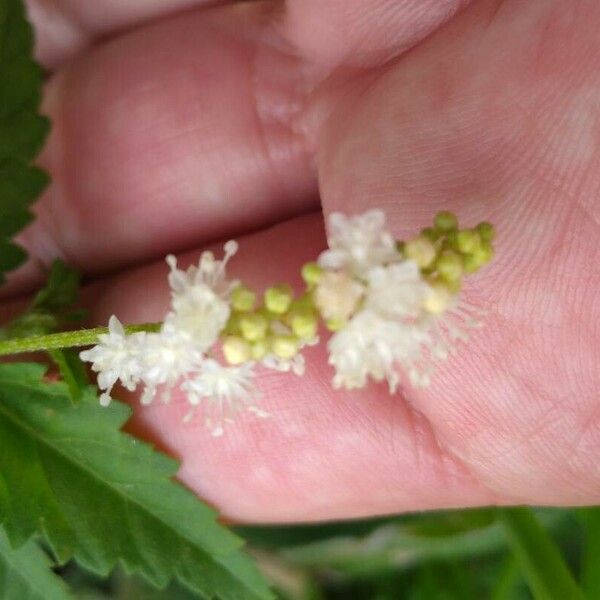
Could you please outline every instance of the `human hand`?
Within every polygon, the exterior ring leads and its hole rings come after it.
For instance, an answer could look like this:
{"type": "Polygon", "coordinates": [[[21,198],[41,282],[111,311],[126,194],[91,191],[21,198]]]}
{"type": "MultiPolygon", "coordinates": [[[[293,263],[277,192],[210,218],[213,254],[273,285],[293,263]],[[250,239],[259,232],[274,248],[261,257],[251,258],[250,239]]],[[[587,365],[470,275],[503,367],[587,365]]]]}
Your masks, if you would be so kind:
{"type": "Polygon", "coordinates": [[[302,262],[313,259],[325,245],[321,211],[361,212],[370,207],[384,208],[398,238],[416,233],[440,209],[454,210],[465,224],[489,219],[498,227],[497,258],[466,291],[465,296],[490,311],[482,328],[447,362],[440,364],[430,388],[389,396],[383,385],[355,392],[334,392],[322,346],[308,350],[304,378],[261,372],[259,382],[270,420],[240,419],[220,440],[209,437],[200,420],[183,424],[184,402],[138,409],[132,427],[183,459],[180,479],[235,520],[286,521],[350,517],[419,509],[498,503],[572,504],[597,503],[600,497],[600,422],[598,411],[600,380],[600,246],[598,242],[600,166],[599,6],[581,2],[476,2],[460,11],[460,3],[410,0],[401,2],[352,0],[263,2],[209,8],[191,0],[176,2],[189,12],[170,16],[175,4],[164,0],[93,3],[64,0],[52,19],[32,0],[32,15],[38,24],[40,57],[55,69],[43,105],[55,124],[42,161],[54,177],[52,185],[37,206],[38,219],[22,238],[34,258],[14,276],[8,289],[14,296],[37,281],[41,265],[59,255],[95,279],[87,293],[94,320],[103,324],[113,312],[127,323],[161,318],[168,300],[163,254],[194,249],[217,239],[239,238],[242,250],[232,263],[232,272],[259,286],[295,277],[302,262]]]}

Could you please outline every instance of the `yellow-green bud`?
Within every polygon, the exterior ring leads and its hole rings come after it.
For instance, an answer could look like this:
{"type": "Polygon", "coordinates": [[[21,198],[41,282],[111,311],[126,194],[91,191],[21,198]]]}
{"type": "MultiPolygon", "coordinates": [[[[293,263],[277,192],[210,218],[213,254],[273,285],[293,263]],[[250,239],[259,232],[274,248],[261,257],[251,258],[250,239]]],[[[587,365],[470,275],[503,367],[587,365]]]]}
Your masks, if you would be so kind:
{"type": "Polygon", "coordinates": [[[439,231],[446,232],[454,230],[458,227],[458,221],[456,217],[452,212],[446,211],[441,211],[436,214],[434,220],[434,224],[435,228],[439,231]]]}
{"type": "Polygon", "coordinates": [[[251,345],[251,358],[254,360],[261,360],[269,352],[270,348],[269,342],[265,339],[260,339],[262,340],[258,340],[251,345]]]}
{"type": "Polygon", "coordinates": [[[464,257],[463,263],[465,271],[469,273],[473,273],[486,264],[493,258],[493,249],[490,244],[484,242],[472,253],[464,257]]]}
{"type": "Polygon", "coordinates": [[[289,308],[293,298],[293,292],[291,288],[288,284],[279,284],[268,288],[265,292],[264,299],[266,308],[271,312],[275,314],[284,314],[289,308]]]}
{"type": "Polygon", "coordinates": [[[481,242],[478,232],[472,230],[466,229],[461,231],[457,232],[456,237],[456,245],[460,252],[467,254],[474,252],[479,246],[481,242]]]}
{"type": "Polygon", "coordinates": [[[291,359],[297,354],[299,347],[299,342],[293,335],[276,335],[271,342],[271,349],[274,354],[280,358],[285,359],[291,359]]]}
{"type": "Polygon", "coordinates": [[[432,314],[438,315],[441,314],[450,307],[453,299],[453,295],[446,285],[440,283],[436,283],[431,286],[431,293],[426,298],[423,305],[425,310],[432,314]]]}
{"type": "Polygon", "coordinates": [[[265,337],[268,325],[267,319],[261,314],[253,313],[249,314],[240,315],[239,324],[242,335],[246,340],[253,342],[265,337]]]}
{"type": "Polygon", "coordinates": [[[256,294],[250,289],[243,285],[236,286],[231,294],[231,305],[234,310],[242,312],[246,312],[251,311],[254,307],[256,299],[256,294]]]}
{"type": "Polygon", "coordinates": [[[462,260],[457,254],[450,250],[443,252],[438,258],[436,262],[436,269],[443,278],[452,281],[457,281],[462,275],[463,271],[462,260]]]}
{"type": "Polygon", "coordinates": [[[491,223],[487,222],[482,222],[477,225],[477,230],[483,241],[487,242],[491,242],[495,237],[495,228],[491,223]]]}
{"type": "Polygon", "coordinates": [[[240,333],[239,320],[239,313],[232,312],[224,328],[222,333],[225,335],[237,335],[240,333]]]}
{"type": "Polygon", "coordinates": [[[317,332],[318,325],[318,321],[314,313],[310,311],[298,311],[291,315],[289,320],[293,333],[301,339],[310,339],[314,338],[317,332]]]}
{"type": "Polygon", "coordinates": [[[465,272],[471,274],[476,272],[480,268],[481,264],[479,258],[474,254],[467,254],[463,259],[463,267],[465,272]]]}
{"type": "Polygon", "coordinates": [[[323,274],[323,269],[315,262],[309,262],[304,264],[301,271],[302,278],[309,287],[312,287],[318,284],[323,274]]]}
{"type": "Polygon", "coordinates": [[[479,260],[482,266],[491,261],[494,255],[493,247],[488,243],[483,243],[481,247],[476,250],[475,254],[479,260]]]}
{"type": "Polygon", "coordinates": [[[336,332],[343,328],[347,322],[346,320],[342,319],[335,319],[331,318],[333,319],[328,319],[324,322],[328,330],[332,332],[336,332]]]}
{"type": "Polygon", "coordinates": [[[431,241],[431,242],[435,242],[439,237],[439,233],[431,227],[426,228],[422,229],[420,235],[425,237],[431,241]]]}
{"type": "Polygon", "coordinates": [[[222,351],[225,358],[228,363],[234,365],[243,363],[249,360],[251,356],[251,348],[247,341],[240,337],[236,336],[228,336],[223,341],[222,351]]]}
{"type": "Polygon", "coordinates": [[[316,308],[315,306],[312,292],[308,292],[299,296],[293,300],[290,306],[289,311],[290,313],[296,311],[306,311],[313,312],[316,308]]]}
{"type": "Polygon", "coordinates": [[[410,240],[405,243],[404,253],[406,257],[413,260],[421,268],[425,268],[431,265],[436,257],[436,248],[431,240],[424,236],[419,236],[410,240]]]}

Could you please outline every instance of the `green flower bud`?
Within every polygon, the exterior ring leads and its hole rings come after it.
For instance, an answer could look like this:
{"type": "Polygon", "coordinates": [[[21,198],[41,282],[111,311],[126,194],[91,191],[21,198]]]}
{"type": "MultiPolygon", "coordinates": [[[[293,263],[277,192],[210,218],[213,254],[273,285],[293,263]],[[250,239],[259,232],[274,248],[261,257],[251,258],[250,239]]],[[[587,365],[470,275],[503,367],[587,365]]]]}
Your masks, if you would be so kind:
{"type": "Polygon", "coordinates": [[[406,242],[404,252],[405,256],[417,263],[420,268],[426,268],[432,264],[436,257],[436,249],[432,241],[426,237],[422,236],[419,236],[406,242]]]}
{"type": "Polygon", "coordinates": [[[243,338],[236,336],[228,336],[223,341],[222,349],[224,357],[228,363],[234,365],[243,363],[249,360],[251,356],[251,347],[243,338]]]}
{"type": "Polygon", "coordinates": [[[301,271],[302,278],[309,287],[313,287],[318,284],[323,274],[323,270],[317,263],[313,262],[309,262],[304,264],[301,271]]]}
{"type": "Polygon", "coordinates": [[[252,313],[250,314],[240,315],[239,324],[242,335],[247,341],[253,342],[265,337],[267,331],[268,323],[267,319],[262,314],[252,313]]]}
{"type": "Polygon", "coordinates": [[[428,239],[432,242],[436,242],[439,237],[439,233],[437,231],[430,227],[421,230],[420,235],[427,238],[428,239]]]}
{"type": "Polygon", "coordinates": [[[476,250],[475,254],[478,258],[482,266],[490,262],[494,255],[494,251],[492,246],[488,243],[484,243],[476,250]]]}
{"type": "Polygon", "coordinates": [[[296,355],[299,349],[299,342],[293,335],[275,335],[271,343],[271,349],[274,354],[280,358],[285,359],[291,359],[296,355]]]}
{"type": "Polygon", "coordinates": [[[240,316],[238,313],[232,312],[222,332],[225,335],[238,335],[240,332],[239,318],[240,316]]]}
{"type": "Polygon", "coordinates": [[[312,339],[316,336],[318,325],[318,321],[315,315],[312,311],[298,311],[291,315],[289,320],[292,331],[297,336],[302,339],[312,339]]]}
{"type": "Polygon", "coordinates": [[[325,320],[325,324],[328,330],[332,332],[336,332],[340,330],[344,327],[348,320],[340,319],[332,319],[334,318],[325,320]]]}
{"type": "Polygon", "coordinates": [[[267,339],[262,339],[256,341],[252,344],[250,350],[252,360],[260,360],[265,357],[268,353],[270,349],[269,343],[267,339]]]}
{"type": "Polygon", "coordinates": [[[436,262],[436,269],[443,278],[449,281],[455,281],[461,278],[463,271],[462,259],[455,252],[448,250],[442,253],[438,258],[436,262]]]}
{"type": "Polygon", "coordinates": [[[301,295],[294,299],[290,305],[289,312],[304,311],[314,312],[316,309],[314,302],[313,296],[312,292],[308,292],[301,295]]]}
{"type": "Polygon", "coordinates": [[[434,219],[434,225],[436,230],[440,232],[446,232],[451,231],[457,229],[458,225],[458,221],[456,217],[452,212],[446,211],[442,211],[437,213],[434,219]]]}
{"type": "Polygon", "coordinates": [[[267,288],[264,294],[265,307],[271,312],[275,314],[284,314],[290,307],[293,297],[293,292],[291,288],[288,284],[280,284],[267,288]]]}
{"type": "Polygon", "coordinates": [[[251,311],[254,307],[256,299],[256,294],[250,289],[243,285],[235,287],[231,295],[231,305],[234,310],[242,312],[246,312],[251,311]]]}
{"type": "Polygon", "coordinates": [[[474,254],[467,254],[463,259],[463,267],[465,272],[471,274],[476,272],[480,268],[481,264],[479,258],[474,254]]]}
{"type": "Polygon", "coordinates": [[[491,223],[487,222],[482,222],[477,225],[476,229],[482,240],[486,242],[490,242],[494,240],[495,236],[495,228],[491,223]]]}
{"type": "Polygon", "coordinates": [[[482,243],[474,252],[464,257],[463,262],[465,271],[469,273],[473,273],[486,264],[493,258],[493,249],[489,243],[482,243]]]}
{"type": "Polygon", "coordinates": [[[480,245],[481,241],[478,232],[472,230],[467,229],[457,232],[456,237],[456,245],[458,249],[461,253],[468,254],[474,252],[480,245]]]}

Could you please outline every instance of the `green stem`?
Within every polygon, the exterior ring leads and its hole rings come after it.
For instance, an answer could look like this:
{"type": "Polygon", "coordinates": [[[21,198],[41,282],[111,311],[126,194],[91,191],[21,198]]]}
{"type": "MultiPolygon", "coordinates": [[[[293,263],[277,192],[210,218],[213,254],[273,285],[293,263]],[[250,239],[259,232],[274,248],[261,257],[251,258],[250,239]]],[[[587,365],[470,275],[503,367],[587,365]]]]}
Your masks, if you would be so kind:
{"type": "Polygon", "coordinates": [[[538,600],[582,600],[584,596],[574,579],[557,546],[546,530],[541,524],[532,510],[524,507],[498,509],[499,520],[503,524],[510,546],[534,597],[538,600]]]}
{"type": "MultiPolygon", "coordinates": [[[[108,333],[108,327],[97,327],[97,328],[69,331],[44,335],[17,338],[0,341],[0,356],[51,350],[73,347],[79,347],[93,345],[97,343],[100,335],[108,333]]],[[[129,334],[142,331],[153,332],[160,330],[161,323],[146,323],[148,324],[130,325],[125,327],[125,331],[129,334]]]]}

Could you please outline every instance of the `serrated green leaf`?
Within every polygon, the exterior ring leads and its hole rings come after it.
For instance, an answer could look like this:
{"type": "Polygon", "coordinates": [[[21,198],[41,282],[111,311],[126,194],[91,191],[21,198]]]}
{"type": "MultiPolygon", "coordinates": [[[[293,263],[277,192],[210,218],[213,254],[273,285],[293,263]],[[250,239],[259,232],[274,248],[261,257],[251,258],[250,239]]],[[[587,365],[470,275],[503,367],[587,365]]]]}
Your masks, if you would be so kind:
{"type": "Polygon", "coordinates": [[[175,461],[154,451],[150,446],[119,431],[131,411],[117,402],[104,409],[88,394],[76,405],[72,405],[65,385],[43,383],[43,367],[35,364],[0,364],[0,487],[5,489],[4,525],[12,544],[22,544],[34,531],[43,531],[61,562],[73,555],[81,565],[100,574],[107,574],[119,559],[128,571],[141,573],[155,585],[164,587],[174,576],[202,596],[235,600],[271,598],[267,586],[248,558],[239,551],[241,540],[217,523],[214,512],[172,479],[177,467],[175,461]]]}
{"type": "Polygon", "coordinates": [[[11,242],[10,238],[20,231],[32,218],[28,208],[48,183],[48,177],[42,170],[29,164],[41,147],[49,129],[49,121],[38,113],[42,84],[42,71],[33,59],[33,39],[31,27],[26,19],[22,0],[0,0],[0,284],[4,279],[4,274],[22,264],[26,257],[26,253],[11,242]]]}
{"type": "Polygon", "coordinates": [[[35,541],[31,540],[18,549],[13,549],[8,541],[4,532],[0,532],[0,597],[9,600],[69,600],[73,598],[64,582],[51,570],[51,562],[35,541]]]}
{"type": "Polygon", "coordinates": [[[53,263],[45,286],[36,295],[32,303],[31,311],[56,313],[71,307],[78,299],[80,280],[80,274],[75,270],[62,261],[57,259],[53,263]]]}

